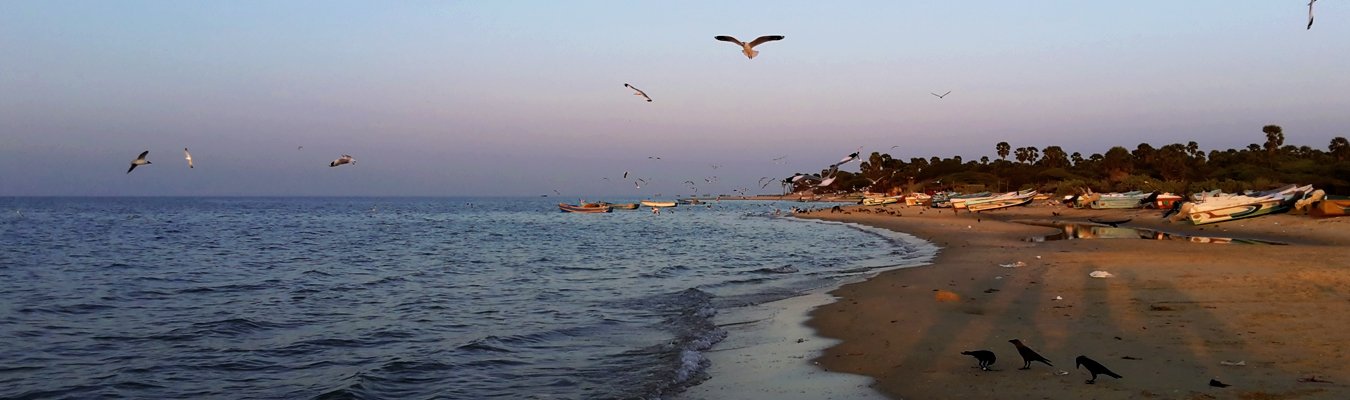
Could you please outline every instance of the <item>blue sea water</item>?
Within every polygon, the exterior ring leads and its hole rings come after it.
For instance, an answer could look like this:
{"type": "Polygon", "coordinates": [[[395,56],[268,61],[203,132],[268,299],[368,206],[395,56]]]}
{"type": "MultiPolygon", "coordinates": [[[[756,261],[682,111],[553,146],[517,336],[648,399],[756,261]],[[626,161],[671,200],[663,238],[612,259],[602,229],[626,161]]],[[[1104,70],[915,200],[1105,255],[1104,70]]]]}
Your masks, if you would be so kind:
{"type": "Polygon", "coordinates": [[[656,216],[644,210],[596,214],[561,214],[552,198],[8,198],[0,203],[0,398],[444,399],[650,399],[667,397],[708,378],[705,351],[727,335],[711,318],[720,311],[785,298],[885,268],[918,263],[926,246],[875,229],[773,216],[772,211],[804,203],[732,201],[675,208],[656,216]]]}

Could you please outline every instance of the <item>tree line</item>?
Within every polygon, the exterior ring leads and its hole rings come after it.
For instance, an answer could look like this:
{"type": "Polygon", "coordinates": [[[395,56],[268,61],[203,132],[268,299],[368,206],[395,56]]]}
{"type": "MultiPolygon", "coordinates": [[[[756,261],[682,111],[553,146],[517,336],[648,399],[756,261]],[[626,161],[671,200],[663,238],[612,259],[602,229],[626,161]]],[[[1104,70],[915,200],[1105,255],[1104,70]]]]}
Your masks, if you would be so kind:
{"type": "Polygon", "coordinates": [[[1195,141],[1155,146],[1142,142],[1132,150],[1122,146],[1112,147],[1103,154],[1069,153],[1060,146],[1014,148],[1007,142],[995,143],[993,157],[983,156],[976,160],[964,160],[961,156],[900,159],[874,151],[855,173],[839,171],[832,185],[820,188],[802,180],[791,186],[793,191],[894,193],[937,190],[980,191],[1003,191],[1030,189],[1063,195],[1088,190],[1099,192],[1132,191],[1160,191],[1181,194],[1218,189],[1228,192],[1267,189],[1286,184],[1310,184],[1331,194],[1350,194],[1350,142],[1344,137],[1333,137],[1325,150],[1304,146],[1284,145],[1284,130],[1276,124],[1262,127],[1265,143],[1254,143],[1240,149],[1202,151],[1195,141]]]}

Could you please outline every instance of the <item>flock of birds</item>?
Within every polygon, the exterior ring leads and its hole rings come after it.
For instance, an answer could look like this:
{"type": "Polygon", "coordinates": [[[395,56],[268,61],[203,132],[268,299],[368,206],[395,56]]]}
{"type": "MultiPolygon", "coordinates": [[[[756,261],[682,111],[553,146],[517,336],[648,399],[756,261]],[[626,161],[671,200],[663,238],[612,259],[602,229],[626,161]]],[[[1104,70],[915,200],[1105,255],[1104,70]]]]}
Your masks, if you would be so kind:
{"type": "MultiPolygon", "coordinates": [[[[858,152],[854,152],[839,162],[831,165],[827,168],[828,172],[824,176],[813,174],[808,175],[799,173],[783,180],[783,184],[790,184],[805,180],[816,181],[818,187],[825,187],[834,182],[839,166],[858,159],[858,152]]],[[[785,35],[764,35],[748,42],[744,42],[732,36],[721,35],[713,36],[715,40],[731,43],[740,47],[742,53],[749,59],[754,59],[760,52],[753,48],[768,42],[783,40],[785,35]]],[[[147,158],[149,151],[145,150],[131,162],[127,174],[131,173],[136,167],[152,164],[147,158]]],[[[355,164],[354,158],[346,153],[329,163],[330,168],[348,164],[355,164]]],[[[622,85],[632,90],[634,95],[641,97],[647,102],[654,101],[646,92],[628,83],[622,85]]],[[[1308,16],[1306,29],[1311,29],[1314,21],[1314,5],[1317,0],[1311,0],[1308,4],[1308,16]]],[[[184,156],[189,168],[194,168],[193,160],[188,148],[184,148],[184,156]]],[[[942,94],[930,92],[930,94],[942,100],[952,92],[949,90],[942,94]]],[[[776,163],[787,156],[783,156],[773,159],[776,163]]],[[[762,188],[767,186],[762,177],[760,183],[762,188]]],[[[634,185],[641,188],[641,180],[634,185]]],[[[661,157],[648,157],[653,160],[661,157]]],[[[891,146],[892,150],[899,146],[891,146]]],[[[303,149],[302,145],[296,149],[303,149]]],[[[626,171],[623,178],[627,178],[626,171]]]]}
{"type": "MultiPolygon", "coordinates": [[[[1075,369],[1084,368],[1090,373],[1091,377],[1085,383],[1094,384],[1098,377],[1103,375],[1123,380],[1123,377],[1096,361],[1083,355],[1075,357],[1075,369]]],[[[1029,370],[1033,362],[1040,362],[1052,367],[1053,365],[1049,360],[1017,339],[1012,339],[1008,341],[1014,345],[1017,351],[1024,361],[1024,365],[1018,370],[1029,370]]],[[[977,360],[978,368],[984,371],[993,371],[990,367],[996,362],[997,356],[993,351],[987,350],[962,351],[961,354],[971,356],[977,360]]],[[[1210,379],[1209,386],[1221,388],[1231,386],[1216,379],[1210,379]]],[[[1060,375],[1067,375],[1068,371],[1061,371],[1060,375]]],[[[1124,357],[1128,359],[1138,359],[1131,357],[1124,357]]]]}
{"type": "MultiPolygon", "coordinates": [[[[149,165],[153,163],[147,159],[150,150],[146,150],[139,154],[135,159],[131,161],[130,166],[126,173],[129,174],[137,167],[143,165],[149,165]]],[[[329,167],[335,167],[346,164],[355,164],[355,160],[351,155],[343,154],[342,156],[329,163],[329,167]]],[[[186,163],[189,168],[195,168],[194,162],[191,154],[188,148],[184,148],[183,152],[186,163]]],[[[303,145],[297,148],[297,150],[302,149],[303,145]]]]}

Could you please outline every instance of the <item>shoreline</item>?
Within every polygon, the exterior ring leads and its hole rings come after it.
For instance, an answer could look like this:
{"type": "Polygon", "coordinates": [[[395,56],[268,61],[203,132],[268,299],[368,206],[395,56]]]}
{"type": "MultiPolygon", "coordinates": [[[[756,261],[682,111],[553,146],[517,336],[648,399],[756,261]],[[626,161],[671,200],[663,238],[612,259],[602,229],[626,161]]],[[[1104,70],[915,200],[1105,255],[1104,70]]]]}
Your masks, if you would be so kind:
{"type": "Polygon", "coordinates": [[[893,399],[974,398],[1350,398],[1349,353],[1340,349],[1350,338],[1350,256],[1350,219],[1317,219],[1287,214],[1198,226],[1163,222],[1157,210],[1084,210],[1037,205],[976,214],[889,204],[900,216],[858,212],[883,206],[849,206],[850,213],[812,212],[798,217],[858,223],[914,235],[942,248],[932,265],[888,271],[861,282],[846,284],[830,292],[838,300],[813,309],[806,324],[820,336],[837,341],[816,359],[824,370],[870,376],[874,388],[893,399]],[[1022,220],[1089,223],[1087,217],[1128,215],[1133,221],[1121,225],[1188,235],[1260,239],[1281,242],[1289,246],[1200,243],[1136,239],[1087,239],[1032,242],[1025,238],[1057,233],[1060,229],[1010,222],[1022,220]],[[1106,377],[1086,386],[1087,373],[1074,368],[1073,357],[1082,354],[1093,358],[1126,378],[1118,380],[1106,377]],[[1054,362],[1054,368],[1040,364],[1020,372],[1021,361],[1008,339],[1019,338],[1054,362]],[[980,371],[962,350],[989,349],[999,355],[993,371],[980,371]],[[960,301],[937,302],[934,290],[955,292],[960,301]],[[1108,270],[1114,278],[1089,278],[1089,271],[1108,270]],[[1221,389],[1208,386],[1211,377],[1234,386],[1221,389]],[[999,267],[1021,261],[1025,266],[999,267]],[[1224,365],[1242,360],[1246,366],[1224,365]]]}

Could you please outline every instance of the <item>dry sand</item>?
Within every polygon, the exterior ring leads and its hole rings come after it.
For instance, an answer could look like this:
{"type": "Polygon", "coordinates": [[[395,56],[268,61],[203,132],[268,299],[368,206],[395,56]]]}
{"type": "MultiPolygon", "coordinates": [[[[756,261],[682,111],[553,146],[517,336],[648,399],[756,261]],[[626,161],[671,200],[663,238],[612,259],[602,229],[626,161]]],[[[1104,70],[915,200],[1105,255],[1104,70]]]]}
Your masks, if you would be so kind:
{"type": "Polygon", "coordinates": [[[873,377],[876,390],[896,399],[1139,399],[1350,399],[1350,394],[1350,298],[1350,218],[1317,220],[1295,215],[1278,215],[1200,226],[1162,222],[1157,210],[1080,210],[1040,205],[974,214],[890,205],[900,216],[860,212],[881,207],[851,207],[851,213],[813,212],[802,217],[855,222],[913,234],[943,247],[933,265],[886,272],[864,282],[846,285],[832,292],[840,300],[813,310],[808,324],[820,335],[840,340],[816,360],[824,369],[873,377]],[[1291,243],[1286,246],[1124,239],[1089,239],[1031,242],[1024,238],[1055,233],[1059,229],[1009,222],[1016,220],[1084,222],[1091,216],[1133,217],[1125,226],[1150,227],[1176,233],[1271,240],[1291,243]],[[1073,367],[1077,355],[1092,357],[1125,378],[1100,377],[1094,385],[1086,385],[1087,372],[1073,367]],[[1018,338],[1055,363],[1053,367],[1037,363],[1028,370],[1018,370],[1023,362],[1008,339],[1018,338]],[[982,371],[961,350],[990,349],[999,355],[993,371],[982,371]],[[936,302],[937,289],[958,294],[956,302],[936,302]],[[1211,377],[1232,385],[1226,389],[1209,387],[1211,377]],[[1090,271],[1109,271],[1113,278],[1090,278],[1090,271]],[[1024,267],[1000,267],[1021,261],[1024,267]],[[1241,361],[1243,366],[1223,365],[1241,361]]]}

